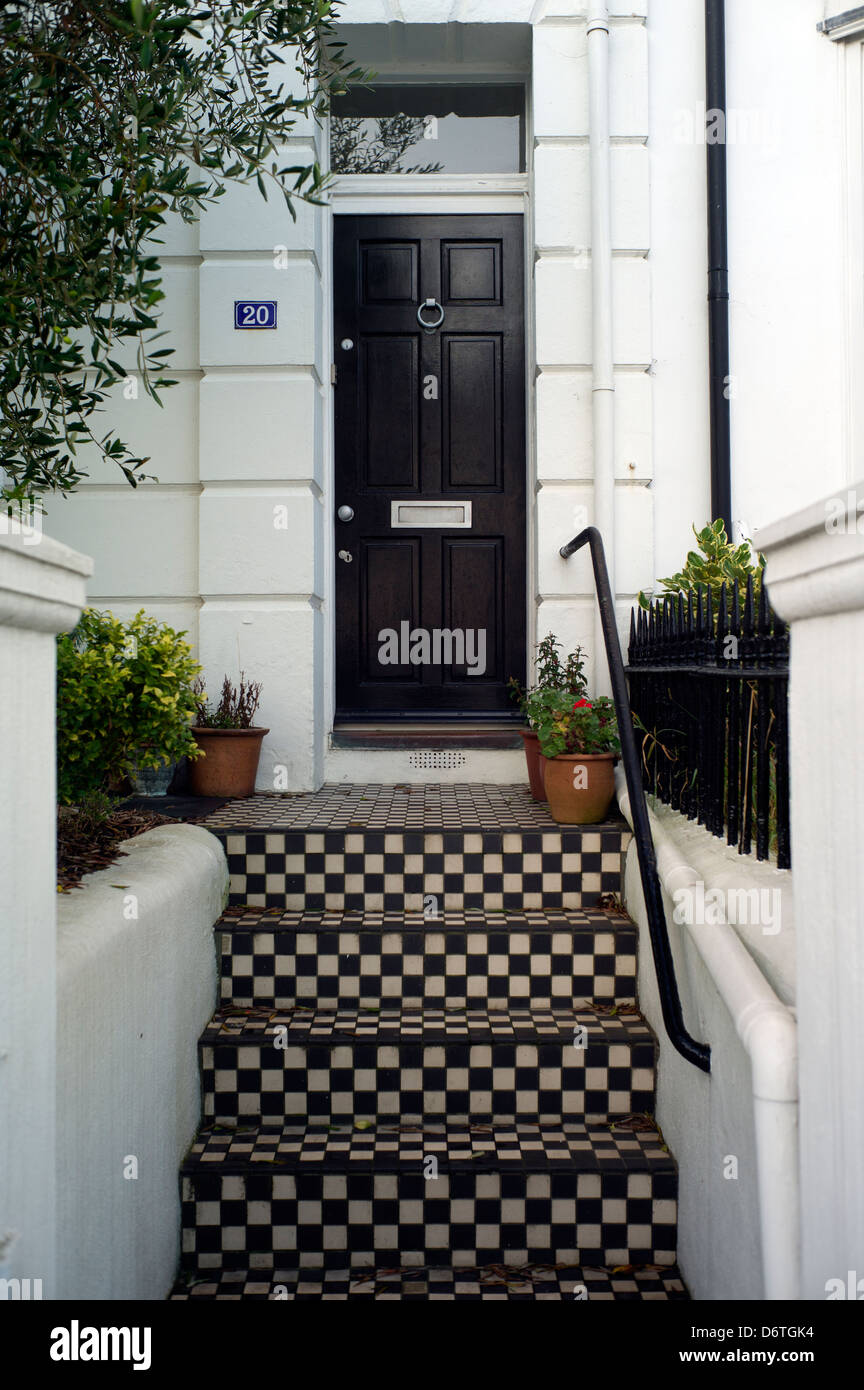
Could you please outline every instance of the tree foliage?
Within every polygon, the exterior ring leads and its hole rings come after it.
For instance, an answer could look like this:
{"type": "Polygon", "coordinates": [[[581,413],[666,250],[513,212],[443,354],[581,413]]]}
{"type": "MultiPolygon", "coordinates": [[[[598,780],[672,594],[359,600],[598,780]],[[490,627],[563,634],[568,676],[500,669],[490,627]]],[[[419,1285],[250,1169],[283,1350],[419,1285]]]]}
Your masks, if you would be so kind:
{"type": "Polygon", "coordinates": [[[162,292],[158,236],[170,213],[190,222],[224,193],[227,181],[256,182],[263,195],[272,186],[294,216],[293,198],[319,199],[326,179],[318,165],[286,162],[285,145],[302,118],[322,116],[332,94],[363,74],[351,69],[333,35],[333,0],[273,0],[251,5],[234,0],[198,6],[190,0],[24,0],[0,7],[0,458],[6,477],[1,496],[21,502],[49,491],[70,492],[85,474],[79,448],[92,441],[135,485],[147,462],[113,432],[100,433],[98,417],[108,392],[135,370],[151,396],[172,383],[158,325],[162,292]]]}
{"type": "Polygon", "coordinates": [[[357,116],[334,116],[331,122],[331,139],[330,143],[333,172],[339,174],[373,173],[378,174],[401,173],[427,174],[441,172],[441,163],[416,164],[405,167],[402,162],[403,156],[423,139],[425,126],[424,118],[399,115],[371,119],[357,116]]]}

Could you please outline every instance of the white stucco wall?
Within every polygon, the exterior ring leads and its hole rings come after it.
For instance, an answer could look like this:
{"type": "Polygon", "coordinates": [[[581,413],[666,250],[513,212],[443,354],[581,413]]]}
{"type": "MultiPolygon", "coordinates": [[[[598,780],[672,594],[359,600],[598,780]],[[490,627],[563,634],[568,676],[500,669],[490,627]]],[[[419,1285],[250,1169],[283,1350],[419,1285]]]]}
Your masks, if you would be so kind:
{"type": "Polygon", "coordinates": [[[11,534],[5,514],[0,529],[0,890],[0,1279],[41,1282],[41,1297],[55,1297],[55,957],[56,863],[55,690],[56,634],[75,625],[84,602],[89,559],[36,532],[11,534]]]}
{"type": "MultiPolygon", "coordinates": [[[[850,279],[845,242],[844,180],[862,178],[844,159],[841,54],[817,31],[825,0],[768,0],[755,6],[747,0],[727,0],[727,64],[732,464],[733,521],[749,532],[855,476],[846,441],[849,407],[844,394],[844,319],[850,279]]],[[[679,568],[688,547],[690,523],[705,522],[710,512],[707,356],[704,33],[702,7],[687,0],[651,0],[648,27],[651,101],[652,265],[654,360],[656,574],[661,577],[679,568]],[[687,139],[688,123],[699,139],[687,139]]]]}
{"type": "MultiPolygon", "coordinates": [[[[164,321],[177,351],[163,411],[146,399],[117,401],[114,415],[124,434],[150,455],[159,480],[132,491],[101,463],[77,497],[50,503],[52,531],[96,557],[90,600],[125,615],[142,606],[191,633],[211,684],[242,669],[263,683],[261,721],[271,729],[262,753],[258,787],[272,788],[275,766],[285,766],[292,789],[314,787],[323,778],[333,704],[331,344],[331,210],[299,206],[295,225],[277,198],[264,203],[256,189],[232,187],[196,228],[171,228],[163,257],[168,295],[164,321]],[[244,334],[231,327],[234,297],[277,298],[278,331],[244,334]],[[274,508],[287,508],[288,530],[274,528],[274,508]]],[[[848,157],[839,90],[850,86],[839,48],[816,31],[824,0],[767,0],[759,6],[728,0],[730,254],[734,518],[750,530],[849,477],[855,440],[848,312],[851,289],[848,188],[864,171],[848,157]]],[[[703,7],[688,0],[612,0],[610,46],[618,613],[623,634],[634,594],[680,566],[691,540],[690,527],[709,519],[709,470],[703,7]]],[[[346,0],[339,13],[342,34],[389,79],[399,78],[400,45],[386,25],[524,25],[529,59],[529,166],[523,195],[528,245],[529,553],[533,570],[527,595],[532,640],[551,630],[596,658],[589,556],[560,561],[557,547],[593,516],[589,129],[585,0],[346,0]]],[[[510,72],[503,27],[468,55],[453,29],[443,55],[413,51],[408,78],[462,80],[510,72]]],[[[303,123],[291,148],[298,161],[327,158],[325,133],[303,123]]],[[[430,198],[421,210],[477,210],[475,202],[430,198]]],[[[368,777],[393,780],[377,754],[368,754],[368,777]]]]}
{"type": "Polygon", "coordinates": [[[179,1165],[200,1120],[197,1038],[215,1006],[216,960],[213,927],[227,895],[227,864],[219,841],[199,826],[172,825],[153,829],[127,842],[119,862],[86,877],[82,888],[59,897],[57,943],[57,1053],[56,1184],[57,1298],[80,1300],[159,1300],[169,1292],[179,1260],[179,1165]]]}
{"type": "Polygon", "coordinates": [[[767,555],[766,576],[772,603],[790,626],[790,691],[789,704],[791,843],[797,883],[798,938],[797,987],[799,1024],[802,1041],[800,1068],[802,1231],[802,1296],[824,1300],[832,1289],[854,1287],[864,1275],[864,1186],[861,1181],[861,1154],[864,1138],[860,1059],[864,1042],[864,936],[861,905],[864,892],[864,856],[861,848],[864,799],[859,731],[864,688],[864,524],[857,510],[864,505],[864,476],[849,497],[840,526],[824,500],[770,526],[758,537],[767,555]],[[826,530],[826,517],[835,518],[833,530],[826,530]]]}
{"type": "MultiPolygon", "coordinates": [[[[795,1105],[773,1108],[768,1124],[759,1129],[753,1090],[767,1098],[763,1075],[754,1088],[753,1066],[738,1025],[746,1030],[761,998],[781,1016],[795,1005],[795,937],[791,874],[739,856],[706,830],[660,804],[651,811],[653,833],[696,872],[707,893],[732,889],[778,891],[781,903],[769,935],[757,924],[729,927],[676,925],[675,904],[661,870],[662,897],[686,1028],[693,1038],[711,1047],[711,1071],[707,1075],[682,1057],[670,1043],[663,1021],[634,839],[626,856],[624,902],[639,928],[638,1005],[659,1038],[656,1118],[679,1167],[678,1261],[692,1297],[700,1301],[762,1300],[779,1295],[767,1289],[763,1242],[776,1214],[766,1208],[765,1189],[782,1199],[789,1225],[797,1225],[797,1167],[794,1154],[775,1142],[783,1124],[794,1141],[795,1105]],[[734,931],[762,975],[756,975],[746,956],[741,956],[751,973],[750,982],[740,960],[718,981],[697,945],[696,934],[734,931]],[[733,999],[738,1024],[722,991],[731,985],[752,990],[733,999]]],[[[797,1280],[797,1247],[793,1230],[788,1241],[795,1257],[778,1278],[797,1280]]],[[[784,1042],[795,1034],[788,1014],[784,1042]]]]}

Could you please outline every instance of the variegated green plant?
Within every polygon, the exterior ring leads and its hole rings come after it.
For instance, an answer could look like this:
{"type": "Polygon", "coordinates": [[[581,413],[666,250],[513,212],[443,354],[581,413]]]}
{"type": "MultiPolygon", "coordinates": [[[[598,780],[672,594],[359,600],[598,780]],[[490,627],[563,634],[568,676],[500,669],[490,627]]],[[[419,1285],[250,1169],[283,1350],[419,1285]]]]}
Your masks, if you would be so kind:
{"type": "MultiPolygon", "coordinates": [[[[758,602],[765,563],[765,557],[754,551],[749,541],[745,540],[736,545],[729,540],[722,520],[718,520],[698,531],[692,527],[699,549],[688,551],[685,565],[676,574],[658,581],[662,588],[661,594],[655,593],[654,598],[662,597],[662,592],[675,593],[711,588],[713,610],[716,615],[720,600],[721,587],[725,582],[730,595],[734,584],[738,585],[739,603],[744,604],[748,577],[753,579],[754,600],[758,602]]],[[[641,591],[638,597],[639,605],[646,610],[650,608],[651,600],[641,591]]]]}

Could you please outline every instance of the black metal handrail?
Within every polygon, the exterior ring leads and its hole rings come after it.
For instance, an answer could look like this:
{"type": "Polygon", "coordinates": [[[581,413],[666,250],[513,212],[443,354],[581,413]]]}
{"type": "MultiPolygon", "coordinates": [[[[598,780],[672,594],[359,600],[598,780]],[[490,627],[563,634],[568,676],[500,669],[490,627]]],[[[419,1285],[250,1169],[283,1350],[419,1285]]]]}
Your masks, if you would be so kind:
{"type": "Polygon", "coordinates": [[[619,733],[622,760],[629,797],[633,828],[663,1019],[671,1043],[684,1058],[703,1071],[710,1072],[710,1047],[693,1039],[685,1027],[664,909],[634,730],[627,683],[602,539],[596,527],[589,527],[560,549],[561,558],[567,559],[586,544],[590,546],[598,602],[619,733]]]}

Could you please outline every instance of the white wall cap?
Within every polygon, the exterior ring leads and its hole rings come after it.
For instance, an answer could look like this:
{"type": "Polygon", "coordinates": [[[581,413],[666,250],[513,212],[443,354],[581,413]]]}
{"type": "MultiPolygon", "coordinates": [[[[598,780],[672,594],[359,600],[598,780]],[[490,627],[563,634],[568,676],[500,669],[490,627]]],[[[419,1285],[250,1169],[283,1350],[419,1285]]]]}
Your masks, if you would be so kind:
{"type": "Polygon", "coordinates": [[[118,936],[142,930],[139,919],[127,920],[117,908],[123,901],[116,884],[122,879],[123,891],[137,895],[148,914],[173,910],[184,893],[212,894],[212,910],[217,914],[227,892],[228,880],[227,861],[220,841],[201,825],[162,825],[121,843],[122,860],[84,876],[79,891],[57,895],[57,958],[59,978],[84,964],[118,936]]]}
{"type": "Polygon", "coordinates": [[[0,624],[46,632],[61,632],[73,627],[86,601],[86,579],[93,571],[92,559],[57,541],[36,532],[19,534],[0,534],[0,624]]]}
{"type": "Polygon", "coordinates": [[[772,605],[781,617],[788,621],[862,609],[864,605],[864,529],[860,530],[859,506],[864,508],[864,486],[863,482],[843,493],[837,493],[757,531],[754,544],[767,558],[766,579],[772,605]]]}

